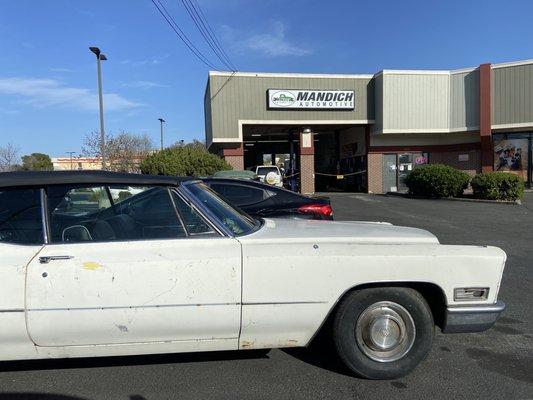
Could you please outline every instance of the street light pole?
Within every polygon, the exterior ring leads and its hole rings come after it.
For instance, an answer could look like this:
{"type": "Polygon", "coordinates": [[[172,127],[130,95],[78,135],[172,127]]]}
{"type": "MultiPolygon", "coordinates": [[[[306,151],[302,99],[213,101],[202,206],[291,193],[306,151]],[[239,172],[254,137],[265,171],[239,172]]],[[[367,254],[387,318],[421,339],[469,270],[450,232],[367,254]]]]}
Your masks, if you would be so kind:
{"type": "Polygon", "coordinates": [[[105,138],[104,124],[103,101],[102,85],[101,66],[101,61],[107,60],[107,57],[102,53],[98,47],[89,47],[90,51],[96,55],[97,61],[98,85],[99,103],[100,125],[100,150],[102,162],[102,169],[106,170],[105,138]]]}
{"type": "Polygon", "coordinates": [[[69,152],[65,152],[70,155],[70,170],[73,170],[72,155],[76,152],[70,151],[69,152]]]}
{"type": "Polygon", "coordinates": [[[161,146],[160,144],[161,149],[162,151],[164,147],[163,142],[163,123],[166,122],[163,118],[158,118],[158,119],[160,122],[160,126],[161,146]]]}

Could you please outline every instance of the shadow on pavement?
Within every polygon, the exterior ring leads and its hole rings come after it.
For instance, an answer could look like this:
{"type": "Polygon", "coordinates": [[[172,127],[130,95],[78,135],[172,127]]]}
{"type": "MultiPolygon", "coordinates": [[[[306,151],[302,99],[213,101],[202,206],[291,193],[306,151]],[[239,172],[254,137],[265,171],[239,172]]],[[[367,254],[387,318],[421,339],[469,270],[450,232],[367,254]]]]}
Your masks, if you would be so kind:
{"type": "MultiPolygon", "coordinates": [[[[50,370],[62,369],[93,368],[139,365],[187,363],[250,359],[268,358],[266,350],[247,350],[245,351],[226,351],[191,353],[165,354],[134,356],[98,357],[90,358],[53,359],[37,360],[8,361],[0,362],[0,372],[13,371],[50,370]]],[[[5,394],[0,393],[0,400],[8,399],[6,397],[1,397],[5,394]]]]}
{"type": "Polygon", "coordinates": [[[330,316],[319,333],[313,340],[308,347],[292,348],[280,349],[285,353],[299,360],[322,369],[347,376],[354,377],[353,373],[345,366],[338,356],[332,340],[330,331],[332,322],[330,316]]]}

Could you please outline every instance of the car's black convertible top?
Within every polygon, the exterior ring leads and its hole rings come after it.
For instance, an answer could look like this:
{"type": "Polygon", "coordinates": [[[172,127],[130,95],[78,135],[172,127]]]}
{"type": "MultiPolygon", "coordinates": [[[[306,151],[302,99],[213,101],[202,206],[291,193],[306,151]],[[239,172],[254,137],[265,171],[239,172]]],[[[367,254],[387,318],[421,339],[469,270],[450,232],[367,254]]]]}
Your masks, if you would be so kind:
{"type": "Polygon", "coordinates": [[[186,180],[192,179],[187,177],[175,177],[120,173],[104,171],[19,171],[15,172],[10,172],[0,173],[0,188],[11,187],[22,187],[41,186],[71,184],[100,184],[137,185],[148,185],[175,186],[186,180]]]}

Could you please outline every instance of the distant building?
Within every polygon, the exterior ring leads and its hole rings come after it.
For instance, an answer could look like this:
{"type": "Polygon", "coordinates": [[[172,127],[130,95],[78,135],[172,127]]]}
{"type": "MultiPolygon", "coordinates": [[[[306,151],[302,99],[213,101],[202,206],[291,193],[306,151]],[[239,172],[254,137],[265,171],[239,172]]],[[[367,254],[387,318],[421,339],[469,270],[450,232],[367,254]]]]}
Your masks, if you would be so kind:
{"type": "Polygon", "coordinates": [[[97,157],[58,157],[54,157],[52,160],[54,170],[98,170],[102,169],[102,162],[101,158],[97,157]]]}

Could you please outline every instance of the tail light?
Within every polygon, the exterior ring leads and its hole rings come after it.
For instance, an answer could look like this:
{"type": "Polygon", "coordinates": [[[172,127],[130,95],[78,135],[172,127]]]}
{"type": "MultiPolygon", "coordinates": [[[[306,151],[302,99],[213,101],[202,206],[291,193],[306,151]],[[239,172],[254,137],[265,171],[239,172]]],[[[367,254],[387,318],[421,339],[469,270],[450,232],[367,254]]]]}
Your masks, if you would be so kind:
{"type": "Polygon", "coordinates": [[[298,212],[305,214],[310,214],[317,215],[323,217],[330,217],[333,215],[333,211],[330,205],[328,204],[311,204],[309,205],[305,205],[298,208],[298,212]]]}

